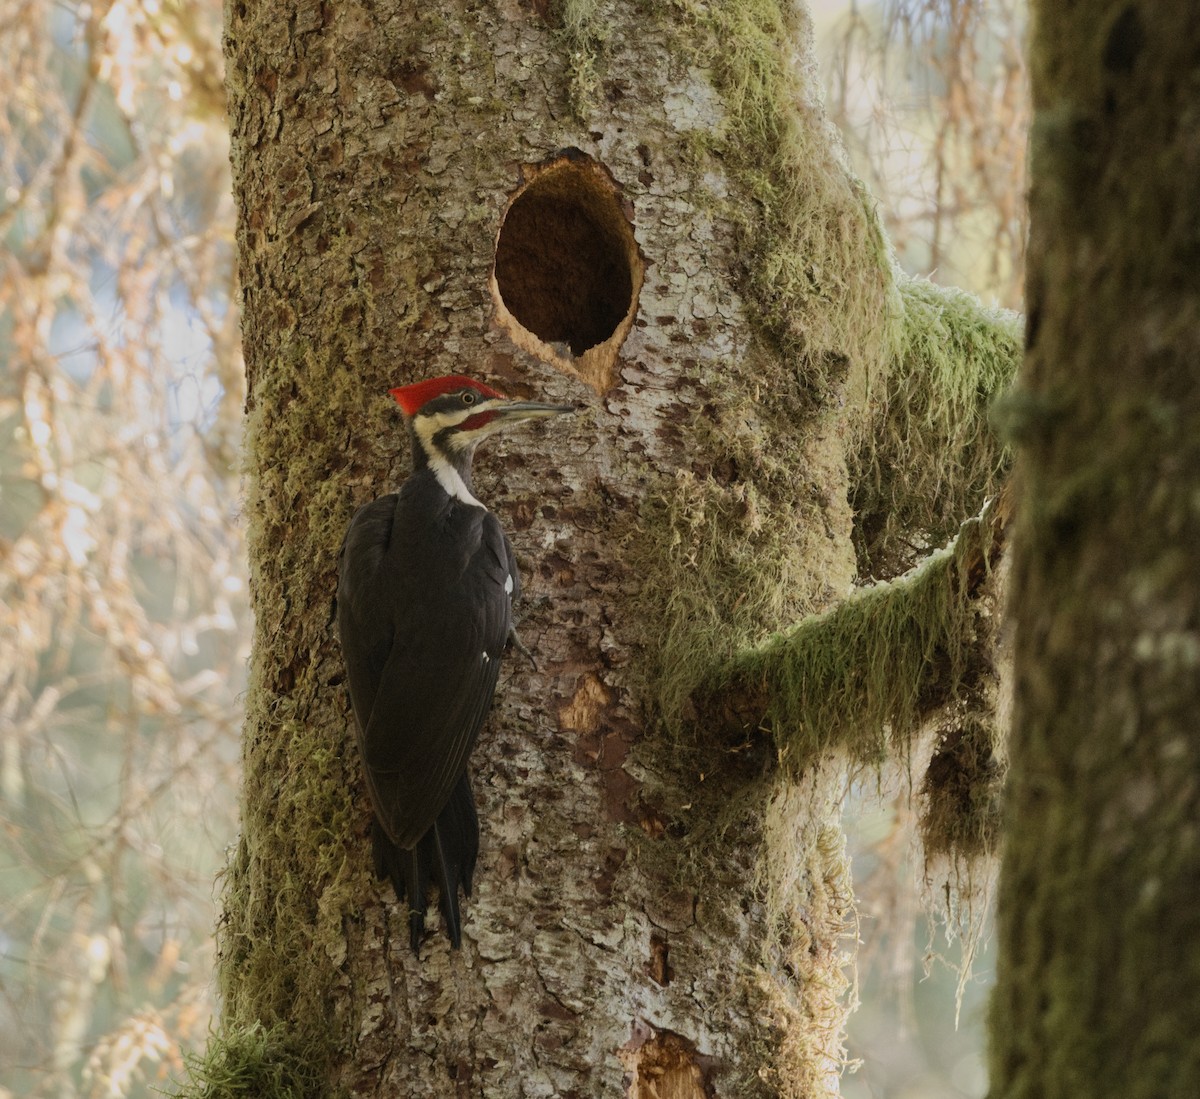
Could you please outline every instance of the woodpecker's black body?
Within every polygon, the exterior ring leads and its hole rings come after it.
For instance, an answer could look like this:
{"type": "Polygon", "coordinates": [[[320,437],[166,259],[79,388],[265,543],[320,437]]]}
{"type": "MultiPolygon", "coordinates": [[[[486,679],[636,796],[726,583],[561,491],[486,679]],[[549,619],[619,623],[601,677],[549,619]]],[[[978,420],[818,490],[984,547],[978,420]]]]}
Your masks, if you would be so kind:
{"type": "Polygon", "coordinates": [[[411,418],[415,470],[399,491],[376,500],[357,511],[344,541],[339,569],[338,624],[367,782],[375,813],[374,854],[376,874],[391,878],[398,896],[409,900],[411,945],[417,950],[422,935],[426,890],[432,879],[439,887],[440,905],[453,946],[460,945],[459,887],[469,896],[479,842],[479,826],[465,765],[492,701],[504,648],[512,628],[512,602],[519,594],[519,578],[512,548],[495,517],[471,493],[470,466],[474,445],[507,422],[571,410],[526,402],[509,402],[487,387],[462,377],[435,380],[393,391],[411,418]]]}

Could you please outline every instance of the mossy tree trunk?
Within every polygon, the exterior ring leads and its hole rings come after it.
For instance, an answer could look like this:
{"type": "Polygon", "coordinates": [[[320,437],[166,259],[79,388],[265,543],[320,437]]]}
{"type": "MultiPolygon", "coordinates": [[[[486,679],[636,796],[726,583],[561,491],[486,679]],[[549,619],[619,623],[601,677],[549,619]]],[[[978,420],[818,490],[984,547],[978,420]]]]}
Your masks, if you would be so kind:
{"type": "Polygon", "coordinates": [[[1032,58],[1035,109],[1026,367],[1011,416],[1022,447],[1012,586],[1016,645],[1009,826],[999,896],[999,970],[992,1014],[992,1095],[998,1097],[1190,1095],[1200,1093],[1200,841],[1200,735],[1200,261],[1200,23],[1183,6],[1093,2],[1039,5],[1032,58]]]}
{"type": "MultiPolygon", "coordinates": [[[[927,360],[913,316],[983,335],[989,366],[1010,359],[1010,329],[925,289],[898,287],[867,198],[841,165],[811,83],[805,15],[784,2],[556,5],[228,0],[226,33],[248,377],[249,535],[257,629],[247,709],[243,833],[226,878],[220,966],[226,1017],[207,1069],[209,1082],[272,1078],[314,1095],[336,1087],[354,1095],[811,1095],[837,1090],[850,890],[837,806],[841,772],[827,751],[814,754],[781,782],[762,737],[739,745],[682,733],[694,687],[724,658],[796,617],[829,607],[849,591],[856,569],[852,474],[896,363],[917,375],[927,360]],[[459,953],[435,933],[413,959],[400,906],[369,871],[368,820],[332,613],[338,543],[356,505],[392,489],[406,472],[406,441],[388,387],[452,371],[472,373],[512,393],[588,403],[586,414],[492,444],[477,458],[476,490],[511,532],[523,569],[522,631],[539,667],[510,659],[472,765],[482,824],[482,854],[459,953]]],[[[972,423],[997,382],[948,381],[972,423]]],[[[957,441],[942,448],[994,473],[1000,460],[957,441]]],[[[976,508],[990,482],[985,474],[960,494],[976,508]]],[[[905,453],[914,484],[930,457],[905,453]]],[[[870,497],[884,512],[893,506],[875,479],[870,497]]],[[[927,517],[921,535],[946,533],[927,517]]]]}

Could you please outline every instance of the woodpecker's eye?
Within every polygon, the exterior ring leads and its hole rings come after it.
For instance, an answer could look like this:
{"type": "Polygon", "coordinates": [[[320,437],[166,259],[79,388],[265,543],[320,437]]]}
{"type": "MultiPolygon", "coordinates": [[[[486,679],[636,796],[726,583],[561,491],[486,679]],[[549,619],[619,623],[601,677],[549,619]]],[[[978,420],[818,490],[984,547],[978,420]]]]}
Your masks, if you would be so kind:
{"type": "Polygon", "coordinates": [[[464,405],[473,405],[476,400],[476,395],[473,391],[467,390],[462,393],[461,400],[464,405]]]}

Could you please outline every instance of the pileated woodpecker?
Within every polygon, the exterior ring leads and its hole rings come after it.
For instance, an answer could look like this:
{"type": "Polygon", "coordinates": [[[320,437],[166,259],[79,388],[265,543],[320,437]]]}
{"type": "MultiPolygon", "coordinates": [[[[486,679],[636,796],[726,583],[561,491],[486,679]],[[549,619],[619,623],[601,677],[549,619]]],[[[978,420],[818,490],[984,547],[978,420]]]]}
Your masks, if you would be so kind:
{"type": "Polygon", "coordinates": [[[409,420],[414,470],[398,491],[361,507],[352,519],[341,550],[337,599],[338,625],[361,752],[374,811],[373,838],[375,873],[391,879],[398,898],[408,900],[411,947],[417,952],[423,931],[427,888],[436,882],[448,936],[456,949],[462,940],[458,890],[470,895],[479,837],[478,820],[466,766],[492,700],[503,650],[513,632],[512,603],[521,590],[514,552],[498,521],[472,493],[471,464],[476,445],[512,423],[574,411],[572,407],[508,399],[487,385],[463,376],[447,376],[390,390],[409,420]]]}

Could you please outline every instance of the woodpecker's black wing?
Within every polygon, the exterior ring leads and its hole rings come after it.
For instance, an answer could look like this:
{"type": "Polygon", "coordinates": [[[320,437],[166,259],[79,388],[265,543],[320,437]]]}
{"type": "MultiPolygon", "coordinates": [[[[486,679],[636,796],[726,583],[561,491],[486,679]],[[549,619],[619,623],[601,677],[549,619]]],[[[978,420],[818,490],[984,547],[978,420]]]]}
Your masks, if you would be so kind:
{"type": "Polygon", "coordinates": [[[360,508],[353,517],[340,551],[337,599],[338,632],[348,675],[351,700],[359,734],[369,718],[380,679],[390,651],[393,631],[390,624],[377,617],[371,604],[372,592],[380,584],[379,573],[391,536],[398,495],[393,492],[360,508]]]}
{"type": "Polygon", "coordinates": [[[387,549],[367,590],[371,603],[362,616],[370,649],[380,655],[384,636],[389,645],[363,728],[362,748],[371,779],[380,795],[380,817],[387,832],[400,847],[413,847],[430,827],[452,792],[492,701],[501,656],[511,620],[510,591],[513,587],[504,537],[495,518],[484,509],[451,500],[430,479],[418,475],[407,481],[397,503],[387,549]]]}
{"type": "Polygon", "coordinates": [[[460,881],[468,892],[477,846],[477,825],[469,785],[464,780],[466,762],[492,700],[502,651],[511,623],[510,594],[516,588],[509,548],[496,520],[486,510],[449,499],[429,476],[416,474],[399,493],[368,504],[354,518],[343,547],[338,592],[339,627],[368,784],[383,837],[399,848],[394,857],[377,846],[376,864],[385,868],[418,916],[431,866],[438,881],[452,941],[458,938],[457,887],[460,881]]]}

